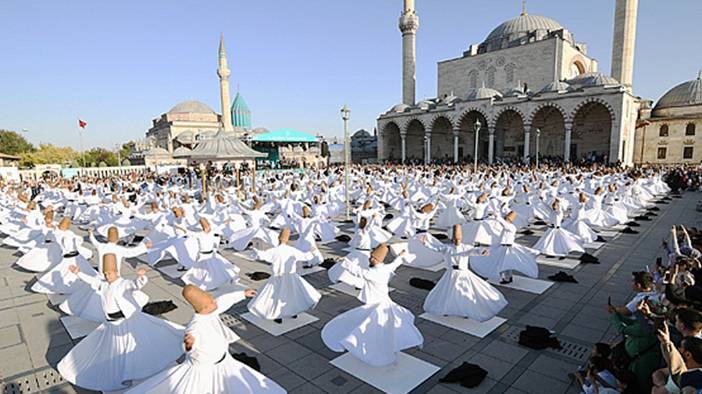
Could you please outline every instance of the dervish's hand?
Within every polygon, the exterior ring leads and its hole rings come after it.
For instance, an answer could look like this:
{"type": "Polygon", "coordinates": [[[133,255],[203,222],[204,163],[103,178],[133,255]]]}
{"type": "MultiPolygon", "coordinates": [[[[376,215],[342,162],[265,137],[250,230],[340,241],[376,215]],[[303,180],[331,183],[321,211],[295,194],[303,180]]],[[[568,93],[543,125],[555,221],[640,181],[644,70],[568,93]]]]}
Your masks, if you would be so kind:
{"type": "Polygon", "coordinates": [[[481,256],[489,256],[490,254],[490,250],[488,249],[483,249],[481,252],[481,256]]]}
{"type": "Polygon", "coordinates": [[[137,272],[137,274],[139,277],[143,277],[145,275],[146,271],[144,268],[140,268],[137,272]]]}
{"type": "Polygon", "coordinates": [[[190,351],[194,345],[195,339],[191,334],[186,334],[186,336],[184,338],[184,343],[186,351],[190,351]]]}
{"type": "Polygon", "coordinates": [[[399,254],[399,256],[403,256],[407,254],[407,251],[406,250],[402,250],[399,254]]]}
{"type": "Polygon", "coordinates": [[[145,245],[147,249],[151,249],[153,246],[153,244],[151,240],[146,240],[145,245]]]}
{"type": "Polygon", "coordinates": [[[73,265],[69,266],[69,271],[75,274],[79,273],[80,271],[79,267],[76,265],[73,265]]]}
{"type": "Polygon", "coordinates": [[[245,297],[250,298],[252,298],[256,296],[257,294],[256,290],[249,288],[244,291],[244,293],[245,297]]]}

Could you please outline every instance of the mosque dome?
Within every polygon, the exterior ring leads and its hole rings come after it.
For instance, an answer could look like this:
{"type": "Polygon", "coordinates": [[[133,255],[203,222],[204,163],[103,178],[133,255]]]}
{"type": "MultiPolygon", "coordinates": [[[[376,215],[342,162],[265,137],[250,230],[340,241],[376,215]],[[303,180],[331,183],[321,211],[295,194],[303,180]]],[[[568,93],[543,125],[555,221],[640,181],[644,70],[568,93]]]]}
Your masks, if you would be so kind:
{"type": "Polygon", "coordinates": [[[522,14],[517,17],[504,22],[495,28],[488,36],[485,41],[501,39],[505,37],[509,37],[513,35],[524,34],[540,30],[545,31],[554,31],[562,29],[564,28],[561,24],[550,18],[536,15],[522,14]]]}
{"type": "MultiPolygon", "coordinates": [[[[555,31],[564,30],[564,27],[556,21],[547,17],[535,15],[530,15],[523,11],[521,15],[506,21],[499,25],[491,31],[481,46],[483,51],[487,52],[510,47],[522,45],[535,40],[541,40],[550,33],[555,31]]],[[[563,38],[569,41],[573,41],[570,33],[566,33],[563,38]]]]}
{"type": "Polygon", "coordinates": [[[242,95],[238,92],[233,102],[231,107],[232,123],[234,127],[240,127],[246,129],[250,129],[252,126],[251,116],[251,112],[242,95]]]}
{"type": "Polygon", "coordinates": [[[192,150],[181,146],[174,150],[173,155],[174,158],[187,157],[190,155],[191,151],[192,150]]]}
{"type": "Polygon", "coordinates": [[[405,111],[411,107],[409,106],[401,103],[396,105],[390,109],[390,112],[400,113],[405,111]]]}
{"type": "Polygon", "coordinates": [[[435,107],[435,103],[433,101],[425,99],[425,100],[420,101],[417,103],[417,107],[421,110],[429,110],[435,107]]]}
{"type": "Polygon", "coordinates": [[[529,94],[528,93],[524,91],[524,86],[520,83],[522,82],[517,82],[519,83],[515,86],[505,91],[504,96],[505,97],[521,97],[526,96],[529,94]]]}
{"type": "Polygon", "coordinates": [[[609,86],[620,86],[621,84],[615,78],[603,74],[598,72],[590,72],[581,74],[567,81],[571,85],[579,87],[609,86]]]}
{"type": "Polygon", "coordinates": [[[448,105],[450,105],[454,103],[458,98],[458,97],[454,95],[453,90],[451,93],[445,96],[442,100],[442,102],[448,105]]]}
{"type": "Polygon", "coordinates": [[[685,107],[697,107],[691,108],[693,112],[685,111],[687,113],[702,113],[702,71],[696,79],[684,82],[674,87],[668,91],[660,98],[653,110],[653,116],[667,116],[672,115],[672,111],[678,112],[685,107]]]}
{"type": "Polygon", "coordinates": [[[213,114],[215,113],[210,107],[203,103],[198,101],[190,100],[192,101],[184,101],[177,104],[167,112],[173,114],[188,113],[209,114],[213,114]]]}
{"type": "Polygon", "coordinates": [[[466,100],[469,101],[479,100],[491,98],[501,98],[502,94],[498,91],[494,89],[483,86],[476,89],[470,89],[466,97],[466,100]]]}
{"type": "Polygon", "coordinates": [[[569,91],[571,87],[568,83],[560,81],[555,81],[548,84],[542,89],[538,92],[541,93],[564,93],[569,91]]]}

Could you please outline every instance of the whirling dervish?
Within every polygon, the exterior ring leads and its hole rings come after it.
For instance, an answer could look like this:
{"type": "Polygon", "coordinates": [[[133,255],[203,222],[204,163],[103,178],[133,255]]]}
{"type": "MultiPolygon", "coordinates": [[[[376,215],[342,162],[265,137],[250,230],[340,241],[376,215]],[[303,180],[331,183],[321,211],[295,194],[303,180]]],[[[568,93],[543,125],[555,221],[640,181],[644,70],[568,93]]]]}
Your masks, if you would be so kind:
{"type": "Polygon", "coordinates": [[[272,275],[268,280],[259,290],[257,295],[248,303],[248,309],[254,316],[264,319],[273,320],[277,323],[281,324],[284,318],[296,318],[300,314],[314,307],[321,298],[321,294],[297,273],[299,263],[310,259],[315,254],[311,252],[303,252],[298,249],[288,245],[290,230],[286,228],[280,232],[278,246],[265,251],[255,250],[257,259],[269,262],[272,267],[272,275]]]}
{"type": "Polygon", "coordinates": [[[86,275],[75,264],[70,267],[71,272],[98,292],[100,296],[106,321],[71,349],[59,363],[57,368],[65,380],[83,388],[100,391],[112,391],[126,388],[129,382],[146,378],[160,371],[179,358],[182,353],[180,346],[183,334],[183,328],[177,325],[141,312],[141,307],[133,297],[133,293],[146,285],[147,281],[144,270],[140,269],[136,280],[131,281],[120,278],[117,273],[117,263],[115,254],[105,254],[103,261],[103,269],[104,279],[86,275]]]}
{"type": "Polygon", "coordinates": [[[359,268],[356,274],[364,280],[363,288],[360,295],[363,305],[338,315],[326,324],[322,330],[322,340],[327,347],[336,352],[347,351],[362,362],[376,367],[390,365],[395,361],[397,353],[409,348],[422,345],[424,338],[414,324],[414,315],[408,310],[392,301],[389,295],[388,283],[396,270],[403,262],[404,251],[390,264],[384,264],[389,249],[384,243],[373,250],[369,259],[369,267],[359,268]]]}
{"type": "Polygon", "coordinates": [[[426,298],[424,304],[424,311],[437,316],[459,316],[482,322],[492,319],[507,305],[507,301],[502,294],[491,285],[470,270],[471,256],[487,256],[490,250],[486,249],[480,250],[462,243],[461,225],[453,225],[453,243],[438,248],[435,244],[426,243],[427,247],[443,254],[446,270],[439,281],[426,298]]]}
{"type": "Polygon", "coordinates": [[[220,320],[219,315],[244,298],[255,296],[255,291],[249,289],[225,294],[216,299],[196,286],[186,285],[182,292],[184,298],[193,307],[195,314],[186,327],[184,340],[175,347],[181,353],[183,344],[186,352],[185,362],[169,368],[153,376],[126,393],[133,394],[186,394],[199,393],[218,394],[241,393],[267,393],[282,394],[287,392],[272,380],[233,358],[229,352],[229,345],[240,338],[220,320]]]}

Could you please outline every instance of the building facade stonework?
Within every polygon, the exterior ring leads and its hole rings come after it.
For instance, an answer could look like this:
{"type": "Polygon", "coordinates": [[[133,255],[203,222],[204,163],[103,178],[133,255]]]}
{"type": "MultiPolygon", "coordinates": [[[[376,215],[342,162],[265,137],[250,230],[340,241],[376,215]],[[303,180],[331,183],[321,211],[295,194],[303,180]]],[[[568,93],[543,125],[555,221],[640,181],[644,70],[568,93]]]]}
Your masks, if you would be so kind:
{"type": "MultiPolygon", "coordinates": [[[[379,160],[396,162],[445,160],[457,162],[472,159],[476,150],[476,127],[478,157],[491,163],[498,159],[530,159],[536,155],[556,157],[569,161],[585,159],[633,164],[635,156],[635,136],[639,110],[644,101],[633,94],[631,88],[611,77],[598,72],[598,62],[587,55],[587,45],[575,41],[572,33],[557,22],[547,17],[530,15],[524,9],[520,15],[497,26],[482,43],[473,45],[459,58],[438,62],[437,96],[409,104],[403,94],[403,102],[380,115],[377,121],[379,160]]],[[[615,13],[615,24],[627,25],[626,33],[635,28],[636,2],[631,0],[617,0],[617,7],[629,11],[615,13]]],[[[619,57],[617,69],[628,75],[633,66],[633,56],[625,53],[619,57]]],[[[615,30],[615,41],[629,40],[613,44],[617,48],[632,48],[634,34],[618,34],[615,30]]],[[[404,85],[414,82],[403,77],[403,93],[410,90],[404,85]]],[[[406,2],[403,14],[415,14],[414,9],[409,10],[406,2]]],[[[404,55],[403,64],[409,59],[404,55]]]]}

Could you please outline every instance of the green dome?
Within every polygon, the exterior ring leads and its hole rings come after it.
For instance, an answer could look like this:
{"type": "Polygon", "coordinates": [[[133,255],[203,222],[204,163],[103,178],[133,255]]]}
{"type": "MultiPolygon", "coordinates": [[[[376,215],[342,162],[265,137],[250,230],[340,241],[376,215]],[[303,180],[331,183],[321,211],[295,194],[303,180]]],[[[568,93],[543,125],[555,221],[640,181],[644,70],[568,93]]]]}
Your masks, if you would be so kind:
{"type": "Polygon", "coordinates": [[[235,127],[239,127],[247,129],[251,129],[252,125],[251,118],[251,112],[242,95],[238,92],[232,104],[231,109],[232,125],[235,127]]]}

